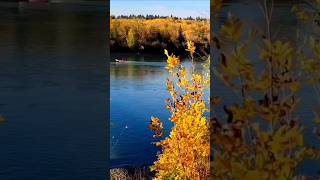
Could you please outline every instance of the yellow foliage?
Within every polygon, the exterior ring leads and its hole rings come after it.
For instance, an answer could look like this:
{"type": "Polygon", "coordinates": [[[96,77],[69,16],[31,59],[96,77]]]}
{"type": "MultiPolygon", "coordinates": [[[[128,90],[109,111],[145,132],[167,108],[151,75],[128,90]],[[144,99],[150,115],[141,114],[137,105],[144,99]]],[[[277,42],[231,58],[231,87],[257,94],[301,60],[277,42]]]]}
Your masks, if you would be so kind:
{"type": "Polygon", "coordinates": [[[210,43],[210,25],[209,20],[195,21],[197,20],[184,20],[168,18],[169,19],[152,19],[148,20],[142,19],[110,19],[110,35],[111,45],[116,44],[122,47],[132,47],[130,43],[137,41],[137,46],[141,48],[141,47],[162,48],[167,48],[168,45],[171,44],[178,48],[184,43],[188,41],[192,41],[200,47],[207,49],[209,49],[210,43]],[[129,35],[133,36],[130,41],[126,40],[129,35]]]}
{"type": "MultiPolygon", "coordinates": [[[[209,171],[210,167],[210,142],[209,125],[205,116],[204,113],[208,112],[204,98],[204,90],[209,87],[207,79],[210,77],[194,72],[195,71],[190,72],[191,79],[188,78],[189,71],[181,65],[179,59],[173,55],[169,55],[167,50],[164,51],[167,56],[167,69],[171,77],[167,79],[167,88],[172,98],[166,100],[166,107],[172,114],[169,120],[174,123],[174,125],[169,136],[156,144],[162,148],[162,153],[158,155],[158,159],[151,168],[151,170],[156,172],[156,176],[155,179],[185,179],[200,180],[209,179],[210,175],[209,171]],[[177,80],[177,86],[173,83],[177,80]]],[[[155,131],[157,135],[161,128],[162,130],[162,123],[160,126],[158,119],[152,118],[150,127],[157,126],[157,128],[149,128],[155,131]]],[[[188,42],[188,50],[192,55],[195,49],[193,42],[188,42]]]]}
{"type": "Polygon", "coordinates": [[[187,51],[189,51],[191,55],[192,57],[194,53],[196,48],[195,47],[193,42],[191,41],[187,41],[187,51]]]}
{"type": "Polygon", "coordinates": [[[180,62],[179,58],[172,54],[173,55],[169,55],[167,50],[165,50],[165,54],[167,57],[167,63],[169,68],[174,68],[180,64],[180,62]]]}
{"type": "MultiPolygon", "coordinates": [[[[303,129],[298,119],[295,115],[296,107],[299,102],[295,93],[299,90],[300,82],[295,73],[297,69],[299,53],[289,42],[269,38],[265,39],[258,39],[249,34],[249,39],[244,39],[243,30],[243,22],[230,14],[227,22],[221,26],[219,34],[216,38],[218,61],[215,70],[216,76],[225,83],[225,85],[238,95],[240,101],[228,106],[224,105],[223,108],[226,114],[226,119],[217,116],[211,117],[211,145],[213,149],[213,160],[211,170],[213,179],[229,180],[256,179],[262,180],[277,179],[281,180],[292,179],[303,179],[303,176],[296,176],[296,170],[301,161],[307,158],[319,158],[320,154],[318,150],[307,148],[304,144],[303,129]],[[264,65],[257,74],[258,67],[248,59],[248,49],[256,45],[260,45],[258,49],[259,59],[264,65]],[[224,43],[219,43],[222,39],[224,43]],[[255,38],[254,42],[250,39],[255,38]]],[[[312,46],[315,53],[313,59],[317,59],[319,48],[317,42],[311,41],[312,46]]],[[[310,73],[316,71],[316,67],[311,64],[306,64],[305,67],[310,73]]],[[[319,119],[315,121],[319,124],[319,119]]]]}
{"type": "Polygon", "coordinates": [[[150,129],[155,132],[154,138],[155,137],[161,137],[163,134],[163,125],[161,121],[160,120],[160,119],[152,117],[151,118],[151,123],[150,121],[149,129],[150,129]]]}

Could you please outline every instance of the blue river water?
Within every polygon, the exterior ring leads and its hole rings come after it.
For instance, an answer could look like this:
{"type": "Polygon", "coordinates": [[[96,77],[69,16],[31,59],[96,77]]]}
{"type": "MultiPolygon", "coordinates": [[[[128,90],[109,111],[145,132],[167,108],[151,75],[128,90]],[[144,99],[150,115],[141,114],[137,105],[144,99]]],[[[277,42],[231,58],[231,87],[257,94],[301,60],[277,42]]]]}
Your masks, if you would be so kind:
{"type": "Polygon", "coordinates": [[[0,3],[0,113],[8,120],[0,126],[0,180],[6,180],[39,179],[43,180],[48,179],[56,180],[63,179],[105,179],[107,170],[107,141],[106,137],[107,131],[107,77],[106,64],[105,15],[105,6],[62,5],[58,4],[42,5],[32,5],[13,3],[0,3]]]}
{"type": "Polygon", "coordinates": [[[157,140],[152,137],[153,133],[148,128],[149,121],[151,116],[158,117],[165,120],[169,117],[169,113],[165,109],[164,97],[169,97],[165,85],[166,75],[165,68],[166,62],[145,62],[131,61],[124,64],[110,64],[110,112],[111,116],[110,120],[111,140],[111,146],[110,157],[112,166],[121,166],[126,165],[137,166],[141,166],[152,163],[155,159],[156,151],[156,147],[151,143],[157,140]]]}

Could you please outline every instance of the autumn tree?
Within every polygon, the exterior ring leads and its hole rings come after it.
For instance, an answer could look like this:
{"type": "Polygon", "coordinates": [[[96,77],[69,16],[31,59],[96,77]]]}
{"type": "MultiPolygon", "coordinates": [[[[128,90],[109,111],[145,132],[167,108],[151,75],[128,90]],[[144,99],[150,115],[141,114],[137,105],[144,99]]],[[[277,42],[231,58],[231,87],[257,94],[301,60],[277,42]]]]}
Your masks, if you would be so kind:
{"type": "MultiPolygon", "coordinates": [[[[209,179],[210,175],[210,141],[209,126],[205,113],[209,111],[204,96],[204,90],[209,87],[210,81],[209,73],[202,74],[198,73],[193,69],[188,69],[180,64],[180,59],[174,55],[170,55],[166,49],[165,53],[167,57],[167,66],[166,68],[170,76],[167,80],[167,88],[172,98],[166,100],[166,107],[171,113],[170,121],[174,124],[170,132],[170,135],[163,140],[155,144],[162,148],[162,153],[158,155],[158,159],[151,168],[151,170],[156,172],[156,176],[155,179],[183,179],[202,180],[209,179]]],[[[155,137],[161,137],[163,134],[163,123],[157,118],[152,117],[151,120],[150,129],[155,132],[155,137]]],[[[188,49],[192,59],[195,52],[195,48],[193,42],[188,42],[188,49]]]]}
{"type": "Polygon", "coordinates": [[[194,21],[196,20],[182,20],[173,18],[169,18],[163,19],[155,18],[157,19],[110,19],[110,32],[111,48],[125,49],[129,47],[131,49],[135,49],[143,47],[147,50],[150,49],[156,50],[165,48],[169,48],[176,51],[185,49],[183,47],[187,40],[192,40],[196,45],[200,49],[205,49],[208,53],[210,45],[209,41],[210,37],[210,24],[208,20],[194,21]]]}
{"type": "Polygon", "coordinates": [[[130,29],[127,36],[127,44],[130,49],[135,49],[137,46],[137,41],[138,43],[135,31],[132,29],[130,29]]]}

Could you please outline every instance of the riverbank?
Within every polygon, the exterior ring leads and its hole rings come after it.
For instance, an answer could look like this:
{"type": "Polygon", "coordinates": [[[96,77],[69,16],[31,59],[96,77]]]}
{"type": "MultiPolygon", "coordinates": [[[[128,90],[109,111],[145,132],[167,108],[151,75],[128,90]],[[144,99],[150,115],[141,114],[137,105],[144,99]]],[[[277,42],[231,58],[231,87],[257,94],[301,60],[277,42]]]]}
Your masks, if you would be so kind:
{"type": "Polygon", "coordinates": [[[153,176],[153,175],[152,171],[151,173],[148,167],[124,167],[122,168],[116,168],[110,169],[110,179],[113,180],[151,180],[153,176]]]}
{"type": "Polygon", "coordinates": [[[127,52],[142,52],[163,53],[163,49],[167,49],[177,53],[184,52],[187,46],[187,41],[193,41],[197,49],[197,53],[202,53],[202,51],[210,52],[210,22],[207,20],[186,20],[171,18],[162,18],[148,19],[145,17],[135,19],[117,18],[112,18],[111,15],[110,24],[110,50],[114,52],[116,51],[127,52]]]}
{"type": "MultiPolygon", "coordinates": [[[[122,59],[128,61],[150,62],[157,62],[161,61],[165,62],[167,60],[165,54],[163,53],[154,53],[156,54],[148,53],[125,53],[115,52],[111,52],[110,57],[110,62],[114,62],[115,59],[122,59]]],[[[179,54],[175,54],[176,56],[180,57],[181,61],[190,60],[190,58],[187,53],[183,53],[179,54]]],[[[205,59],[207,59],[206,56],[202,56],[204,57],[195,57],[195,61],[200,62],[204,60],[205,59]]],[[[168,52],[171,53],[171,51],[168,52]]]]}
{"type": "MultiPolygon", "coordinates": [[[[187,45],[180,45],[180,48],[177,48],[173,46],[169,47],[164,47],[148,48],[141,50],[133,50],[127,47],[113,46],[111,41],[110,47],[110,51],[112,54],[115,53],[129,54],[140,55],[148,55],[164,55],[164,49],[166,49],[170,52],[174,52],[177,55],[188,56],[189,54],[185,49],[187,45]]],[[[204,56],[208,54],[210,54],[210,48],[207,48],[199,47],[198,52],[200,55],[204,56]]]]}

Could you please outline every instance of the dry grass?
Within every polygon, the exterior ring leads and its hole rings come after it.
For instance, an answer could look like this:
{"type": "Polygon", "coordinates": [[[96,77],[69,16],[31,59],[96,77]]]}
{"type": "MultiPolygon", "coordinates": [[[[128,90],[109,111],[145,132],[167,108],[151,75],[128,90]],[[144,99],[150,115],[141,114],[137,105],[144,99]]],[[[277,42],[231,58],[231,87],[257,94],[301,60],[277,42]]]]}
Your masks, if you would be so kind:
{"type": "Polygon", "coordinates": [[[151,174],[149,170],[150,169],[144,168],[116,168],[110,170],[110,179],[113,180],[151,180],[152,178],[151,174]]]}

